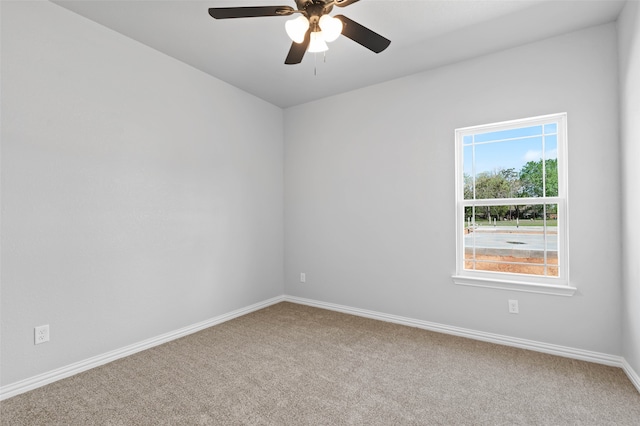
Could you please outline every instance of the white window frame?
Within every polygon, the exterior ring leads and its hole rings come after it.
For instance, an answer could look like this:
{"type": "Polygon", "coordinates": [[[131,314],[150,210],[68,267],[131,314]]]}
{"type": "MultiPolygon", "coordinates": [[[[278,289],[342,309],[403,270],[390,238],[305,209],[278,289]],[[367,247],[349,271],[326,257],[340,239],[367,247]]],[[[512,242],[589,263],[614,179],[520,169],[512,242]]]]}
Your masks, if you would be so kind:
{"type": "Polygon", "coordinates": [[[567,113],[554,114],[455,129],[455,155],[456,159],[455,170],[456,200],[456,273],[452,277],[456,284],[548,294],[570,296],[575,293],[576,288],[571,286],[569,281],[568,224],[568,208],[567,139],[567,113]],[[470,200],[464,200],[464,171],[463,164],[464,156],[463,141],[465,136],[553,123],[557,124],[557,139],[558,193],[555,197],[513,198],[470,200]],[[558,224],[558,277],[487,271],[469,270],[464,268],[464,241],[465,207],[472,205],[518,205],[527,204],[557,204],[558,224]]]}

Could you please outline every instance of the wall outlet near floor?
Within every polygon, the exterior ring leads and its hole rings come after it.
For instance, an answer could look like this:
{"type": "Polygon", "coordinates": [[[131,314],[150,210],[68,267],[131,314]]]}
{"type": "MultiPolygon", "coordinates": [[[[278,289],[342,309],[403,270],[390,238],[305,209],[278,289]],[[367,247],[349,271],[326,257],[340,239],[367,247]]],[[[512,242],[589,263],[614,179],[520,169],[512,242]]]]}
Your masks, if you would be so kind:
{"type": "Polygon", "coordinates": [[[306,283],[306,275],[305,273],[301,273],[300,276],[300,283],[306,283]]]}
{"type": "Polygon", "coordinates": [[[41,325],[43,326],[39,326],[35,327],[34,332],[35,330],[34,337],[34,344],[39,344],[47,342],[50,340],[49,327],[49,325],[41,325]]]}
{"type": "Polygon", "coordinates": [[[510,313],[514,314],[518,314],[519,312],[518,300],[508,300],[509,312],[510,313]]]}

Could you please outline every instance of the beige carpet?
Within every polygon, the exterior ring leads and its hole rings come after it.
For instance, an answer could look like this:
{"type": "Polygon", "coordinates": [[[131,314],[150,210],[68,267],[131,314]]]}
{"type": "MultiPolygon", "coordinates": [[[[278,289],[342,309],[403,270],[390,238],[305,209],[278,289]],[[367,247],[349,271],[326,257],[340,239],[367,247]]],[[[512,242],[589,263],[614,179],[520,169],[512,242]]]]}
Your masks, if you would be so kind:
{"type": "Polygon", "coordinates": [[[621,369],[475,341],[289,303],[281,303],[262,310],[9,399],[0,403],[1,425],[411,425],[506,425],[523,424],[556,425],[640,425],[640,396],[621,369]]]}

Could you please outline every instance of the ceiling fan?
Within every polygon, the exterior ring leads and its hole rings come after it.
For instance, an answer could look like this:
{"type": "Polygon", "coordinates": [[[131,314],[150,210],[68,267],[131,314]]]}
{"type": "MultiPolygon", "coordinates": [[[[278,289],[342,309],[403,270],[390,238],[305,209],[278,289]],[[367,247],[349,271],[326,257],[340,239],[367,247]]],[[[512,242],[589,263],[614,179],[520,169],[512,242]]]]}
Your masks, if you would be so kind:
{"type": "Polygon", "coordinates": [[[208,9],[209,14],[216,19],[221,19],[278,16],[287,16],[297,13],[302,15],[285,23],[287,33],[293,41],[284,64],[297,64],[301,62],[306,51],[315,52],[322,52],[328,49],[326,43],[334,40],[341,34],[378,54],[389,46],[391,41],[343,15],[330,16],[333,6],[345,7],[360,0],[295,0],[298,9],[288,6],[227,7],[216,7],[208,9]]]}

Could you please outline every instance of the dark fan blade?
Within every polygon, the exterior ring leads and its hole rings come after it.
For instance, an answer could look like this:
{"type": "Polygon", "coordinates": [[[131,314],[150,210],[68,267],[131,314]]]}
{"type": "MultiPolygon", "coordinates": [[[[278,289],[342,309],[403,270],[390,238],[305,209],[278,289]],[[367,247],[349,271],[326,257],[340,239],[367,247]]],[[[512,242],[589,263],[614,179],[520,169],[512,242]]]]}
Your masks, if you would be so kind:
{"type": "Polygon", "coordinates": [[[336,0],[334,4],[335,6],[340,7],[345,7],[349,5],[358,1],[360,0],[336,0]]]}
{"type": "Polygon", "coordinates": [[[290,50],[285,60],[285,64],[298,64],[301,62],[310,42],[311,29],[308,29],[302,42],[303,43],[298,43],[292,42],[290,50]]]}
{"type": "Polygon", "coordinates": [[[280,16],[285,16],[290,15],[295,12],[295,9],[289,6],[264,6],[262,7],[226,7],[210,8],[208,9],[209,13],[213,18],[218,19],[240,18],[253,17],[280,16]]]}
{"type": "Polygon", "coordinates": [[[342,15],[337,15],[334,17],[343,22],[343,26],[342,35],[343,35],[358,43],[376,53],[380,53],[388,47],[391,41],[373,31],[350,19],[342,15]]]}

